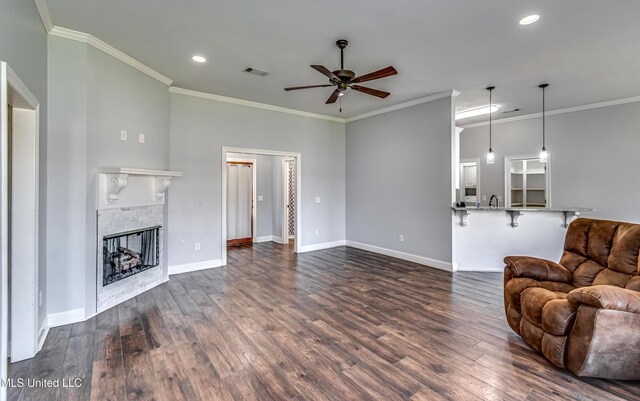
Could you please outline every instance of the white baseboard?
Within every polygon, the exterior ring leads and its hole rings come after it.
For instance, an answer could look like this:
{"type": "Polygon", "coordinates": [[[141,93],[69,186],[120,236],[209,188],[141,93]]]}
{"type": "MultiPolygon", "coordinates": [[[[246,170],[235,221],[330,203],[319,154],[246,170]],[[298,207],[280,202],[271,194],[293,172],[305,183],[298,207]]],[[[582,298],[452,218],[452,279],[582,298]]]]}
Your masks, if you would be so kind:
{"type": "Polygon", "coordinates": [[[302,245],[300,251],[300,253],[310,252],[320,250],[332,248],[341,246],[345,246],[346,242],[345,240],[340,240],[338,241],[329,242],[307,245],[302,245]]]}
{"type": "Polygon", "coordinates": [[[389,249],[348,240],[346,242],[347,246],[385,255],[388,256],[404,260],[451,272],[453,268],[452,263],[426,257],[389,249]]]}
{"type": "Polygon", "coordinates": [[[255,243],[268,242],[273,241],[274,239],[273,235],[267,235],[269,236],[264,236],[256,237],[253,242],[255,243]]]}
{"type": "Polygon", "coordinates": [[[48,334],[50,328],[48,322],[48,318],[46,318],[42,323],[40,327],[38,335],[38,339],[37,352],[39,352],[42,348],[48,334]]]}
{"type": "Polygon", "coordinates": [[[487,268],[462,268],[458,267],[456,272],[504,272],[504,268],[497,268],[493,267],[487,268]]]}
{"type": "Polygon", "coordinates": [[[168,266],[168,274],[171,275],[201,270],[219,267],[224,265],[222,259],[213,259],[215,260],[210,260],[192,263],[177,265],[168,266]]]}
{"type": "Polygon", "coordinates": [[[284,240],[280,237],[276,236],[272,236],[272,241],[277,243],[284,244],[284,240]]]}
{"type": "Polygon", "coordinates": [[[48,314],[48,327],[56,327],[73,323],[80,322],[85,320],[85,308],[80,308],[62,312],[48,314]]]}

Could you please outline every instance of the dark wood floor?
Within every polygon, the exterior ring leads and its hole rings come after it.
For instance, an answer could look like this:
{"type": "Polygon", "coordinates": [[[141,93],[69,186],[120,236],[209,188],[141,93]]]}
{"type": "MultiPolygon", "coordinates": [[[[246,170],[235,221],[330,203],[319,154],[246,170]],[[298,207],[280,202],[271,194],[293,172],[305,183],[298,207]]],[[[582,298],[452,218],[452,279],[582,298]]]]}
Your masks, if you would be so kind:
{"type": "Polygon", "coordinates": [[[83,387],[73,389],[29,388],[9,389],[10,400],[262,400],[466,400],[593,400],[640,399],[640,383],[582,379],[553,367],[508,329],[503,316],[501,274],[449,273],[351,248],[338,248],[295,256],[289,247],[270,243],[230,250],[228,267],[176,275],[169,282],[84,322],[52,329],[42,350],[34,359],[10,365],[10,377],[63,378],[82,377],[83,387]]]}

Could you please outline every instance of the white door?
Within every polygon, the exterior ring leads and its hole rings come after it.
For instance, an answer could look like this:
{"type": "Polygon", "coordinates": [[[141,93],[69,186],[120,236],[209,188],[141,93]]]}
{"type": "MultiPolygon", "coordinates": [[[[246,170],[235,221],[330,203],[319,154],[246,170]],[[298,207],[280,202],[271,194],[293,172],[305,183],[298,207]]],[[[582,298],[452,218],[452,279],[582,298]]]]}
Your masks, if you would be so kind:
{"type": "Polygon", "coordinates": [[[227,195],[227,241],[228,245],[237,245],[241,244],[252,243],[253,237],[253,222],[252,218],[253,212],[253,164],[246,162],[228,162],[227,195]]]}

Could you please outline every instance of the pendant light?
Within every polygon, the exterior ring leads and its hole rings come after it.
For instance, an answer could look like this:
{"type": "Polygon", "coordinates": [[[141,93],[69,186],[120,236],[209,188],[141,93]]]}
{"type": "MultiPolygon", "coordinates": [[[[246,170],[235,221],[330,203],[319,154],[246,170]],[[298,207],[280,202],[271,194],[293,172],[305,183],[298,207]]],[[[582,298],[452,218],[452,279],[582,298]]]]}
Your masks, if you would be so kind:
{"type": "Polygon", "coordinates": [[[542,144],[542,148],[539,154],[539,162],[545,163],[548,161],[549,155],[548,151],[545,146],[545,138],[546,140],[545,133],[546,126],[545,115],[545,89],[550,85],[546,84],[542,84],[538,86],[542,89],[542,144]]]}
{"type": "Polygon", "coordinates": [[[491,86],[486,88],[489,92],[489,100],[490,98],[489,106],[490,110],[489,115],[490,120],[489,125],[489,133],[490,145],[489,150],[487,154],[486,163],[489,164],[494,164],[495,160],[495,155],[492,148],[492,113],[491,109],[492,103],[492,91],[496,88],[493,86],[491,86]]]}

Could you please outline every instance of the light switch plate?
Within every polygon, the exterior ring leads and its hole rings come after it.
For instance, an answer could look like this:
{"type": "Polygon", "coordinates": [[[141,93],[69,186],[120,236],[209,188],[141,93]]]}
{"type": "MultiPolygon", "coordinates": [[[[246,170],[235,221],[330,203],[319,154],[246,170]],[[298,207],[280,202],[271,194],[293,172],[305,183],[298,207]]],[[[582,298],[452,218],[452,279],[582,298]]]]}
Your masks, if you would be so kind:
{"type": "Polygon", "coordinates": [[[320,197],[315,197],[315,203],[320,203],[321,199],[320,201],[320,197]]]}
{"type": "Polygon", "coordinates": [[[263,201],[263,197],[262,195],[258,195],[257,197],[257,201],[263,201]]]}
{"type": "Polygon", "coordinates": [[[140,144],[144,144],[145,142],[145,135],[143,133],[139,133],[139,142],[140,144]]]}
{"type": "Polygon", "coordinates": [[[127,131],[125,130],[121,130],[120,136],[120,140],[123,141],[127,141],[127,131]]]}

